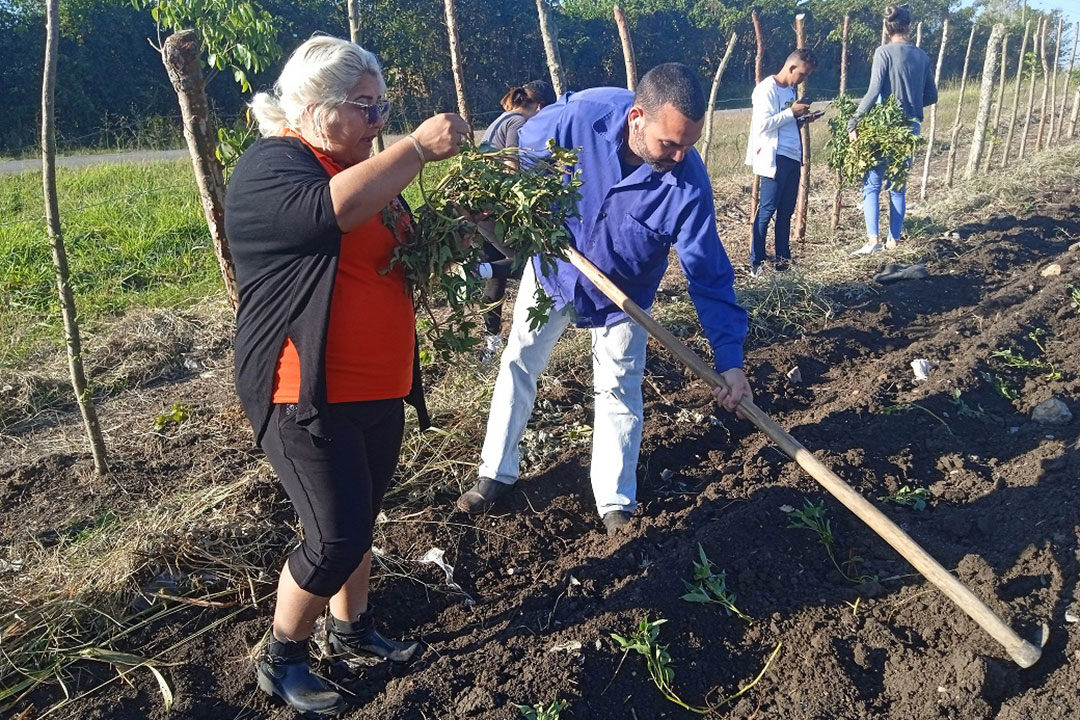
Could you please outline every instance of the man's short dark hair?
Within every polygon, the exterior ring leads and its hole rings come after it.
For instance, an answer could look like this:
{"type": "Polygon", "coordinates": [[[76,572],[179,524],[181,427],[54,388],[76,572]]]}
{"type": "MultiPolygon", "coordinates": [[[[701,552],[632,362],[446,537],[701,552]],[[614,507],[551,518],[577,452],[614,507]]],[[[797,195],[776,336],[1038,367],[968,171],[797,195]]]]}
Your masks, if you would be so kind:
{"type": "Polygon", "coordinates": [[[815,53],[811,50],[807,48],[794,49],[785,62],[785,66],[798,62],[803,64],[812,69],[816,69],[818,61],[815,53]]]}
{"type": "Polygon", "coordinates": [[[642,108],[647,116],[652,116],[666,104],[670,104],[688,119],[695,121],[702,120],[706,111],[706,100],[700,79],[695,72],[685,65],[678,63],[665,63],[657,66],[648,71],[640,80],[636,88],[634,104],[642,108]]]}

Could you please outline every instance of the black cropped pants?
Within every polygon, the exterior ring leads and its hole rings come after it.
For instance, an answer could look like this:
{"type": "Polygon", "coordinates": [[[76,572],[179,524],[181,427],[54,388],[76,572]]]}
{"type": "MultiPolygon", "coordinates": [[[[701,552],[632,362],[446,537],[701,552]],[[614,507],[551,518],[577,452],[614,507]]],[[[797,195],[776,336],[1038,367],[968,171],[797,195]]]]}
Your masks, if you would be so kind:
{"type": "Polygon", "coordinates": [[[371,548],[375,521],[398,462],[404,429],[404,412],[402,399],[329,404],[329,411],[333,438],[328,440],[315,437],[294,422],[295,405],[277,404],[261,445],[299,516],[304,532],[304,540],[288,557],[288,567],[294,579],[301,588],[317,596],[329,597],[337,593],[371,548]]]}

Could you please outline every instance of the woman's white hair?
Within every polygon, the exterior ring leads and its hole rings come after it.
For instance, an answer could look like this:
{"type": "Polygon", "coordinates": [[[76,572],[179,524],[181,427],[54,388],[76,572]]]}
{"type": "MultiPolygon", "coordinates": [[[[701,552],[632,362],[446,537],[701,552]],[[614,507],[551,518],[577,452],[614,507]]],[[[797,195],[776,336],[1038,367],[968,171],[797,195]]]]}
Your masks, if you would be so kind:
{"type": "Polygon", "coordinates": [[[263,136],[277,136],[286,128],[299,132],[303,115],[310,110],[313,125],[320,138],[326,138],[326,129],[336,117],[338,109],[356,83],[364,76],[373,76],[378,80],[381,95],[386,89],[379,63],[374,54],[351,42],[330,36],[315,36],[306,41],[294,51],[285,65],[271,93],[260,92],[253,97],[250,106],[263,136]]]}

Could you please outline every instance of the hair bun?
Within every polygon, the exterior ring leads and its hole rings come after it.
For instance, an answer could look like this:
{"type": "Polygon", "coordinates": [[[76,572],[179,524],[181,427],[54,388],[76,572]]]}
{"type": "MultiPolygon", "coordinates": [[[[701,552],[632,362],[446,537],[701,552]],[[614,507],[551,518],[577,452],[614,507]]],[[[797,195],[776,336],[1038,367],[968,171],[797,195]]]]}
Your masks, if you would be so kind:
{"type": "Polygon", "coordinates": [[[884,10],[884,18],[887,20],[893,20],[896,16],[898,12],[898,7],[891,5],[887,5],[884,10]]]}

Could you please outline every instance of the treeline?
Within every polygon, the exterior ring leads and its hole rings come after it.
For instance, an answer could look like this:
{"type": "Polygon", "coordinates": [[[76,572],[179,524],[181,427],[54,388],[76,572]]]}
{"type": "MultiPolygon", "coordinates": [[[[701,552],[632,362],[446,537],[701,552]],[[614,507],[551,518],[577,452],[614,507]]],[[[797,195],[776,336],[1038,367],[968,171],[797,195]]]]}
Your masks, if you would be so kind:
{"type": "MultiPolygon", "coordinates": [[[[62,147],[124,145],[178,133],[177,102],[155,48],[157,32],[149,11],[140,11],[124,0],[65,0],[61,5],[60,79],[56,98],[59,141],[62,147]]],[[[676,59],[697,68],[705,81],[712,75],[733,29],[740,39],[720,94],[720,107],[745,105],[754,77],[754,54],[748,4],[734,0],[624,0],[619,3],[629,17],[640,70],[676,59]]],[[[395,108],[391,128],[408,126],[435,111],[456,108],[442,0],[360,0],[361,42],[381,58],[395,108]]],[[[467,85],[475,122],[481,125],[498,114],[498,99],[510,85],[547,76],[535,0],[457,0],[467,85]]],[[[829,97],[837,92],[840,61],[839,35],[845,13],[851,16],[848,88],[865,86],[873,50],[880,43],[882,2],[866,0],[762,0],[757,3],[765,32],[765,70],[771,72],[794,46],[793,15],[806,12],[807,44],[818,52],[821,63],[810,90],[817,97],[829,97]]],[[[0,152],[17,153],[36,145],[43,50],[43,7],[40,0],[0,0],[0,83],[7,119],[0,128],[0,152]]],[[[570,88],[625,83],[619,36],[611,16],[614,0],[563,0],[554,5],[561,52],[570,88]]],[[[962,7],[960,0],[909,0],[916,19],[922,21],[922,46],[933,54],[938,45],[942,20],[948,16],[953,37],[965,35],[975,21],[978,35],[988,35],[993,22],[1005,22],[1011,35],[1022,31],[1021,15],[1034,16],[1021,0],[986,0],[962,7]]],[[[315,31],[349,37],[346,0],[261,0],[277,22],[279,43],[286,53],[315,31]]],[[[215,111],[226,122],[242,114],[245,97],[225,73],[208,84],[215,111]]],[[[963,43],[954,43],[945,56],[943,78],[959,76],[963,63],[963,43]]],[[[279,72],[283,57],[261,76],[251,78],[255,88],[266,87],[279,72]]],[[[1009,46],[1015,62],[1017,43],[1009,46]]]]}

